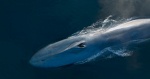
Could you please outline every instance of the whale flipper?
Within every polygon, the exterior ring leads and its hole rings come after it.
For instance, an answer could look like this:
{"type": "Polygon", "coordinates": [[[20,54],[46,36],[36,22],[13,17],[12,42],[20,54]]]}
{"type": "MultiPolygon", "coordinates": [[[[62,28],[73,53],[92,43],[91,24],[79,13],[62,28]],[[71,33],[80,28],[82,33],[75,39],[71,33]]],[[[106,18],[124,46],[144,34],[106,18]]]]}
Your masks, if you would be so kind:
{"type": "Polygon", "coordinates": [[[131,56],[133,53],[134,52],[138,50],[139,50],[139,46],[142,44],[145,44],[146,42],[150,42],[150,38],[146,39],[142,39],[129,41],[129,42],[117,45],[105,48],[104,50],[105,52],[104,56],[108,58],[111,58],[115,56],[120,56],[124,57],[127,56],[131,56]],[[109,51],[109,55],[108,53],[109,51]]]}

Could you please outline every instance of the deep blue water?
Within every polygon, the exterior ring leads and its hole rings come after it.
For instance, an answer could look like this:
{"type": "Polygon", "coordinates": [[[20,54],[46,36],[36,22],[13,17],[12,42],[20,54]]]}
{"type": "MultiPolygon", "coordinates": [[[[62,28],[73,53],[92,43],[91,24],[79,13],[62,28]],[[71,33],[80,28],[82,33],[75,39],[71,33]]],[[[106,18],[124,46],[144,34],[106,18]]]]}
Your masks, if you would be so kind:
{"type": "MultiPolygon", "coordinates": [[[[81,29],[90,25],[100,19],[103,19],[111,14],[102,11],[104,5],[100,5],[98,0],[1,0],[0,3],[0,79],[150,79],[150,53],[149,55],[150,41],[138,47],[141,48],[133,56],[124,58],[118,57],[110,59],[93,61],[82,65],[77,65],[69,67],[56,68],[50,69],[42,69],[33,67],[28,63],[33,54],[43,47],[50,43],[56,42],[69,36],[77,31],[81,30],[81,29]]],[[[150,14],[146,14],[148,17],[150,14]]]]}

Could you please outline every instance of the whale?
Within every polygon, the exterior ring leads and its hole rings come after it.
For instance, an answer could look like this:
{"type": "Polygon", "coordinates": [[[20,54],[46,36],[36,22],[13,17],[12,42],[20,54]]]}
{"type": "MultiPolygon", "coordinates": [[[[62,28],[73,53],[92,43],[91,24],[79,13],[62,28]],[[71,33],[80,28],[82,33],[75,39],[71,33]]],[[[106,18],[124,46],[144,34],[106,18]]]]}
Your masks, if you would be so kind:
{"type": "Polygon", "coordinates": [[[107,29],[103,31],[98,31],[85,34],[78,35],[72,36],[54,43],[50,44],[43,48],[33,55],[29,61],[29,62],[32,66],[45,68],[56,67],[66,66],[72,64],[74,64],[86,61],[90,59],[91,57],[96,56],[99,58],[102,57],[106,57],[112,55],[112,54],[118,56],[126,56],[130,55],[129,52],[134,51],[134,48],[145,41],[149,40],[150,36],[150,19],[134,19],[136,20],[132,20],[128,21],[118,24],[115,26],[107,29]],[[119,52],[114,52],[117,51],[119,52]]]}

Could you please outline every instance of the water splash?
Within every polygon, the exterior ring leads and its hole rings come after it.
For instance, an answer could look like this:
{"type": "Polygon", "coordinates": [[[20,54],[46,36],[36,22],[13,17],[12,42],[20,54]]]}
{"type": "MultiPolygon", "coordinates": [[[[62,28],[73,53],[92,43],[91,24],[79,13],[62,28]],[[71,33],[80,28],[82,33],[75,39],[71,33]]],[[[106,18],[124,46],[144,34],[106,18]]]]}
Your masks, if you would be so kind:
{"type": "Polygon", "coordinates": [[[82,35],[95,33],[98,32],[105,32],[105,31],[118,25],[119,24],[130,21],[134,18],[124,19],[126,18],[118,18],[120,17],[113,19],[113,16],[111,15],[107,17],[106,19],[102,20],[101,19],[91,25],[87,27],[84,27],[82,30],[75,33],[71,35],[71,37],[76,36],[82,35]]]}

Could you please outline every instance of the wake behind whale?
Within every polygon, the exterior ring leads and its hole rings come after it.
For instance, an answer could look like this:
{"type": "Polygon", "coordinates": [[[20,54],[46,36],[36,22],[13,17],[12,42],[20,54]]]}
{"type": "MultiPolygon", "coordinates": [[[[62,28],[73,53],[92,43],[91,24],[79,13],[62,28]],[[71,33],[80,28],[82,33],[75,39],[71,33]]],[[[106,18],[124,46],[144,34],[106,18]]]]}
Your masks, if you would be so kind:
{"type": "Polygon", "coordinates": [[[145,41],[149,40],[150,36],[149,32],[150,26],[150,19],[141,19],[133,20],[129,19],[125,20],[121,20],[117,21],[118,20],[108,19],[111,17],[109,17],[103,21],[99,21],[95,23],[87,28],[80,31],[65,39],[49,45],[39,51],[31,58],[30,62],[33,66],[40,67],[57,67],[71,64],[75,64],[88,62],[98,57],[105,57],[110,58],[114,56],[122,56],[122,57],[126,56],[130,56],[134,51],[134,47],[135,47],[139,44],[144,42],[145,41]]]}

